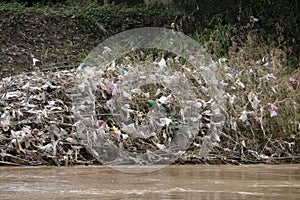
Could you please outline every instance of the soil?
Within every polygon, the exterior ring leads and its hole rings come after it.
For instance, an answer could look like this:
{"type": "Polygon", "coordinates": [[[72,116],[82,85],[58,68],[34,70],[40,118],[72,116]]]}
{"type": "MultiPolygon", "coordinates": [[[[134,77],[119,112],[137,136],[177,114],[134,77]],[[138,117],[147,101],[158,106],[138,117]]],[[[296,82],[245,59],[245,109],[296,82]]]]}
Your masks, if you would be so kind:
{"type": "Polygon", "coordinates": [[[0,75],[1,78],[15,75],[25,72],[31,72],[32,70],[67,67],[78,67],[91,50],[108,37],[122,31],[133,28],[154,26],[152,27],[168,27],[171,23],[172,19],[165,16],[159,12],[147,13],[143,15],[136,12],[132,13],[121,10],[121,6],[110,10],[102,10],[103,13],[98,14],[100,17],[96,19],[88,15],[82,16],[82,13],[93,12],[85,8],[79,11],[73,10],[66,13],[63,8],[44,10],[29,8],[19,9],[17,8],[0,10],[0,64],[1,68],[0,75]],[[40,61],[33,66],[32,56],[40,61]]]}

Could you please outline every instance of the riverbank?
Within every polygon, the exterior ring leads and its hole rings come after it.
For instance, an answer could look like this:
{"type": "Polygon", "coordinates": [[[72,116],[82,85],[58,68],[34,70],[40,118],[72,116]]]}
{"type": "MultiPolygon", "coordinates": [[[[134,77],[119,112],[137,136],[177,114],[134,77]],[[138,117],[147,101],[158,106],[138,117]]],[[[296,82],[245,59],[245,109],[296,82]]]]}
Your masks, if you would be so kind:
{"type": "MultiPolygon", "coordinates": [[[[132,28],[152,26],[170,28],[175,16],[162,12],[156,7],[140,7],[125,9],[121,6],[101,7],[92,6],[84,8],[72,7],[72,9],[43,7],[26,8],[18,4],[6,4],[1,6],[0,20],[1,28],[0,44],[1,48],[1,93],[0,165],[55,165],[60,166],[102,164],[97,158],[97,151],[86,142],[87,138],[78,131],[72,107],[72,93],[78,79],[78,66],[92,49],[109,36],[132,28]]],[[[186,150],[174,163],[231,164],[261,164],[300,163],[300,70],[288,66],[288,47],[277,46],[264,40],[258,28],[248,28],[244,34],[230,35],[242,27],[229,25],[223,26],[217,24],[214,30],[207,31],[206,35],[194,34],[193,38],[202,43],[214,59],[220,76],[219,82],[224,89],[223,98],[227,101],[224,110],[226,118],[222,131],[217,134],[217,138],[210,142],[209,148],[204,151],[202,147],[207,138],[211,139],[210,128],[210,96],[197,96],[203,106],[200,111],[205,113],[201,119],[199,133],[186,150]],[[225,34],[225,40],[214,40],[225,34]],[[227,49],[224,55],[224,44],[227,49]],[[204,36],[210,38],[203,41],[204,36]]],[[[120,128],[111,122],[110,116],[103,116],[109,111],[107,100],[103,101],[103,94],[110,96],[110,88],[103,81],[104,86],[96,95],[99,111],[96,120],[104,122],[101,126],[105,134],[109,135],[114,143],[123,150],[141,152],[160,150],[167,142],[162,139],[148,140],[141,138],[126,137],[126,132],[120,132],[120,128]],[[124,134],[122,139],[117,136],[124,134]]],[[[152,96],[132,101],[136,113],[149,110],[150,103],[169,94],[163,93],[156,96],[152,96]]],[[[151,64],[160,62],[165,52],[148,53],[151,64]]],[[[135,66],[139,63],[140,54],[132,54],[125,64],[135,66]]],[[[169,67],[181,67],[173,57],[166,57],[169,67]]],[[[121,72],[116,70],[107,77],[113,77],[121,72]]],[[[206,94],[204,89],[198,94],[206,94]]],[[[133,118],[141,115],[132,115],[133,118]]],[[[205,85],[199,85],[198,89],[205,85]]]]}

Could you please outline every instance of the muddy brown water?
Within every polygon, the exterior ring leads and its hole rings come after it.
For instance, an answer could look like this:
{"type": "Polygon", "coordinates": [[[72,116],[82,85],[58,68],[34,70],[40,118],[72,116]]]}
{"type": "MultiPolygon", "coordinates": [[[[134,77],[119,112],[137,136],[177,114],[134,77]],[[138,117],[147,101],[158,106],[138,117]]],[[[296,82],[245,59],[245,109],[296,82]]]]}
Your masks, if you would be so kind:
{"type": "Polygon", "coordinates": [[[153,172],[132,174],[121,172],[105,166],[54,167],[0,167],[0,199],[20,199],[24,200],[39,199],[130,199],[206,199],[286,199],[300,199],[300,165],[263,165],[241,166],[219,166],[197,165],[172,165],[153,172]]]}

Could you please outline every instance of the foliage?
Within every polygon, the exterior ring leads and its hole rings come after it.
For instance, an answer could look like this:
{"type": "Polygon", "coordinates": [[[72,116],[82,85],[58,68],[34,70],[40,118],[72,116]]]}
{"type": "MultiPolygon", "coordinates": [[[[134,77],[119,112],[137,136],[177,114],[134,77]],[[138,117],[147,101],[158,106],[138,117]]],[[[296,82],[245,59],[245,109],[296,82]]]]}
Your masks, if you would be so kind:
{"type": "Polygon", "coordinates": [[[288,55],[294,57],[290,59],[291,64],[295,66],[298,64],[299,68],[299,60],[297,62],[297,58],[299,59],[300,55],[300,45],[299,47],[300,39],[300,30],[299,26],[300,22],[299,7],[299,1],[295,0],[279,0],[275,1],[261,0],[262,1],[249,0],[249,5],[252,9],[254,14],[260,19],[261,29],[271,38],[280,46],[284,45],[291,46],[294,50],[288,55]]]}
{"type": "Polygon", "coordinates": [[[221,15],[215,15],[209,23],[214,25],[213,28],[207,28],[200,34],[201,33],[196,33],[192,35],[192,38],[199,42],[200,44],[205,45],[211,54],[215,57],[219,58],[227,55],[228,51],[231,46],[231,40],[233,36],[237,34],[238,31],[237,28],[232,25],[229,24],[223,25],[221,15]]]}
{"type": "MultiPolygon", "coordinates": [[[[258,19],[258,23],[252,28],[259,29],[258,33],[268,42],[277,44],[280,48],[291,47],[292,50],[289,52],[289,62],[291,66],[299,67],[300,49],[299,42],[300,44],[300,30],[299,26],[300,22],[299,7],[299,1],[295,0],[277,0],[279,1],[262,0],[258,1],[254,0],[232,1],[193,0],[174,0],[173,7],[176,12],[175,13],[179,15],[187,16],[189,21],[193,21],[197,25],[195,31],[207,35],[207,28],[215,28],[220,29],[222,25],[227,26],[230,24],[239,27],[245,27],[249,26],[250,15],[258,19]],[[214,21],[217,23],[210,23],[216,14],[223,21],[214,21]],[[237,14],[241,14],[241,20],[237,21],[237,14]]],[[[226,40],[226,33],[222,41],[226,40]]],[[[222,29],[226,29],[229,27],[225,27],[222,29]]],[[[228,47],[225,44],[225,49],[228,47]]],[[[249,28],[248,31],[252,31],[249,28]]]]}
{"type": "Polygon", "coordinates": [[[72,28],[80,27],[80,31],[86,34],[95,34],[103,38],[129,29],[141,27],[153,26],[170,28],[171,23],[175,22],[184,33],[190,35],[202,44],[208,41],[208,48],[216,57],[225,56],[232,45],[231,38],[237,35],[240,37],[242,42],[246,42],[248,33],[257,30],[258,37],[266,41],[270,44],[276,44],[279,48],[287,50],[288,56],[288,66],[299,67],[300,47],[300,32],[298,24],[300,24],[300,18],[298,12],[299,8],[299,4],[297,0],[280,0],[276,1],[262,0],[261,1],[249,0],[216,1],[210,0],[173,0],[173,4],[167,5],[160,3],[156,3],[148,5],[124,6],[124,4],[116,5],[101,6],[92,0],[85,1],[73,0],[57,1],[53,0],[49,0],[31,7],[25,7],[25,4],[12,3],[0,4],[0,11],[18,13],[14,23],[21,21],[24,17],[23,13],[30,12],[44,15],[46,14],[55,21],[60,21],[61,26],[69,26],[72,28]],[[258,19],[258,23],[249,27],[249,21],[251,15],[258,19]],[[241,21],[237,20],[236,15],[242,11],[241,21]],[[107,31],[106,33],[99,29],[99,24],[103,26],[107,31]]]}

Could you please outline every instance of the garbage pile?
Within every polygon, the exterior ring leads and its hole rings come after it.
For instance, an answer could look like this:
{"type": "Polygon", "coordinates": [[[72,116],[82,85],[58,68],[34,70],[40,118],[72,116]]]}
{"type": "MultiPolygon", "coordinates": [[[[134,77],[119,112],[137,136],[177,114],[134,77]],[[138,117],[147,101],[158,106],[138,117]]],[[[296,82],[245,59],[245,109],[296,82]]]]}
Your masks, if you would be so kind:
{"type": "Polygon", "coordinates": [[[247,162],[245,163],[299,162],[300,122],[300,91],[299,70],[295,70],[292,75],[290,69],[282,64],[282,58],[285,54],[280,50],[274,48],[269,49],[256,47],[247,48],[242,49],[239,53],[234,53],[233,57],[228,59],[219,59],[219,64],[224,78],[225,98],[227,98],[227,119],[222,133],[220,147],[217,151],[224,162],[247,162]]]}
{"type": "Polygon", "coordinates": [[[0,109],[1,113],[0,151],[0,164],[9,165],[60,165],[83,164],[92,162],[93,158],[85,152],[85,147],[81,145],[76,134],[77,134],[73,127],[74,120],[71,111],[71,100],[69,96],[76,76],[73,71],[43,72],[33,72],[30,74],[23,74],[16,76],[2,79],[0,87],[1,95],[0,109]]]}
{"type": "MultiPolygon", "coordinates": [[[[130,63],[125,61],[119,64],[114,62],[105,66],[90,66],[84,63],[79,67],[80,73],[73,101],[74,103],[77,130],[81,133],[81,140],[97,152],[97,157],[102,163],[111,165],[132,164],[168,164],[187,151],[190,145],[197,146],[198,153],[205,155],[215,143],[220,141],[218,131],[221,127],[224,120],[221,115],[221,108],[216,105],[216,101],[208,94],[209,86],[205,87],[205,82],[200,79],[200,72],[179,63],[178,58],[166,59],[162,57],[159,62],[130,63]]],[[[213,81],[213,75],[209,78],[213,81]]]]}
{"type": "MultiPolygon", "coordinates": [[[[186,151],[192,143],[203,153],[209,151],[211,143],[219,142],[218,134],[210,134],[209,129],[216,124],[211,122],[211,115],[219,110],[214,107],[214,102],[199,79],[199,89],[180,73],[175,71],[165,71],[168,75],[158,75],[165,74],[161,72],[148,76],[153,72],[145,70],[145,78],[136,72],[144,71],[145,65],[133,65],[128,63],[124,65],[111,64],[98,71],[89,66],[81,65],[75,70],[68,70],[53,72],[34,72],[17,76],[4,78],[1,82],[1,111],[0,128],[1,163],[13,165],[31,165],[52,164],[56,165],[87,164],[92,162],[103,161],[103,157],[115,161],[114,157],[119,157],[120,153],[129,152],[128,163],[134,163],[145,164],[146,159],[152,163],[165,163],[186,151]],[[94,80],[86,79],[82,82],[81,75],[100,73],[94,80]],[[197,90],[198,98],[192,90],[197,90]],[[126,77],[128,70],[130,75],[126,77]],[[179,87],[183,92],[179,93],[179,87]],[[142,157],[136,157],[137,153],[142,157]]],[[[154,71],[166,67],[168,62],[162,58],[159,62],[151,63],[155,66],[146,68],[154,71]]],[[[181,67],[178,61],[173,60],[171,64],[181,67]]]]}
{"type": "MultiPolygon", "coordinates": [[[[191,85],[190,89],[185,88],[187,93],[176,93],[172,76],[158,83],[153,83],[144,79],[140,76],[124,78],[130,70],[137,71],[138,65],[112,63],[103,70],[98,71],[102,78],[96,81],[87,79],[85,83],[78,81],[81,69],[95,73],[94,69],[83,64],[77,70],[65,70],[53,72],[35,72],[2,79],[0,87],[1,100],[0,105],[0,165],[66,165],[99,163],[104,160],[110,163],[117,162],[116,158],[121,156],[130,163],[137,163],[142,164],[146,160],[157,163],[164,163],[166,156],[169,160],[173,155],[180,155],[177,161],[184,163],[188,162],[197,163],[240,163],[263,162],[267,163],[285,159],[295,160],[299,154],[300,126],[300,95],[298,73],[291,76],[277,63],[275,56],[268,56],[244,65],[238,60],[220,59],[216,65],[221,76],[220,85],[224,90],[223,97],[227,103],[218,109],[214,107],[214,97],[209,96],[204,83],[196,79],[197,73],[192,74],[189,78],[193,80],[193,84],[182,79],[183,85],[187,83],[191,85]],[[212,117],[222,112],[226,118],[224,123],[213,122],[212,117]],[[217,125],[224,128],[219,132],[214,131],[217,125]],[[177,134],[183,131],[192,138],[177,134]],[[185,97],[194,101],[183,101],[185,97]],[[144,157],[136,157],[137,153],[144,157]],[[169,80],[171,85],[165,85],[169,80]],[[195,96],[191,95],[193,89],[195,96]],[[78,91],[83,96],[77,95],[78,91]]],[[[159,68],[163,65],[175,65],[188,69],[188,65],[181,65],[179,61],[162,59],[154,64],[159,68]]],[[[176,73],[172,72],[177,83],[180,77],[176,77],[176,73]]]]}

